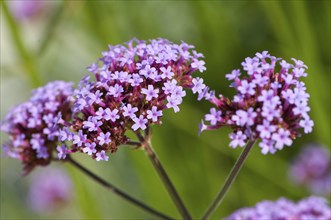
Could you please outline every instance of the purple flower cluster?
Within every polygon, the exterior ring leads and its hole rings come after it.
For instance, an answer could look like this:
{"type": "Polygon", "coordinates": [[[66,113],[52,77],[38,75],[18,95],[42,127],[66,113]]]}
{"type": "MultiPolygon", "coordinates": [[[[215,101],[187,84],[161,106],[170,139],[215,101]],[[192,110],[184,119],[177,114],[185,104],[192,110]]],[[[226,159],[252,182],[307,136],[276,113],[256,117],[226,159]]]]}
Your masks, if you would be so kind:
{"type": "Polygon", "coordinates": [[[62,129],[60,133],[60,140],[73,143],[68,149],[64,145],[58,147],[59,158],[65,158],[67,153],[79,151],[86,153],[98,161],[103,160],[108,160],[107,152],[115,152],[118,146],[127,143],[128,139],[126,135],[127,130],[138,132],[145,129],[153,124],[160,124],[164,109],[172,108],[175,112],[179,112],[179,107],[186,93],[184,89],[190,89],[199,95],[199,99],[209,99],[212,94],[201,78],[190,76],[195,70],[202,72],[206,69],[202,60],[203,55],[191,49],[195,48],[183,42],[178,45],[163,39],[144,41],[134,39],[124,45],[109,46],[109,50],[102,53],[101,64],[95,63],[88,67],[89,71],[95,75],[96,81],[90,81],[88,76],[82,79],[74,93],[75,99],[73,107],[74,119],[71,125],[62,129]]]}
{"type": "Polygon", "coordinates": [[[276,220],[331,220],[331,210],[327,202],[324,198],[314,197],[310,197],[299,201],[297,204],[289,200],[282,198],[275,201],[265,201],[258,203],[255,207],[243,208],[238,210],[225,219],[230,220],[265,220],[269,219],[276,220]]]}
{"type": "Polygon", "coordinates": [[[300,135],[300,129],[303,129],[305,134],[311,132],[314,124],[307,113],[311,110],[308,104],[309,95],[306,91],[305,84],[299,78],[308,76],[306,72],[307,67],[302,61],[293,59],[294,64],[290,64],[285,61],[270,55],[265,51],[257,54],[252,58],[246,58],[242,65],[243,69],[247,74],[240,78],[241,74],[239,69],[233,71],[225,77],[232,82],[230,86],[236,89],[237,93],[232,100],[222,96],[218,98],[214,96],[209,100],[215,107],[210,109],[210,113],[205,115],[205,121],[209,121],[210,125],[205,125],[203,121],[200,126],[200,132],[207,129],[216,129],[223,126],[229,126],[235,131],[229,135],[231,140],[230,146],[234,148],[238,146],[243,147],[248,140],[252,140],[261,139],[260,146],[263,154],[274,153],[286,146],[290,146],[295,138],[300,135]]]}
{"type": "Polygon", "coordinates": [[[331,192],[331,163],[330,152],[325,147],[317,145],[312,144],[305,147],[299,155],[295,158],[294,162],[291,167],[289,173],[290,177],[295,183],[299,184],[304,185],[308,188],[314,193],[322,195],[329,195],[331,192]]]}
{"type": "Polygon", "coordinates": [[[35,165],[48,165],[52,159],[52,153],[55,149],[59,134],[59,130],[63,123],[71,118],[71,102],[70,98],[72,94],[72,83],[69,83],[61,81],[55,81],[33,91],[33,94],[30,100],[19,105],[12,109],[1,123],[1,130],[9,135],[10,141],[3,145],[3,152],[7,155],[13,158],[17,158],[22,161],[25,167],[25,172],[28,172],[35,167],[35,165]]]}
{"type": "Polygon", "coordinates": [[[64,208],[68,203],[72,197],[72,183],[70,179],[66,173],[60,169],[54,168],[46,168],[32,176],[31,186],[29,190],[28,199],[28,205],[36,212],[42,214],[50,212],[58,211],[60,208],[64,208]]]}

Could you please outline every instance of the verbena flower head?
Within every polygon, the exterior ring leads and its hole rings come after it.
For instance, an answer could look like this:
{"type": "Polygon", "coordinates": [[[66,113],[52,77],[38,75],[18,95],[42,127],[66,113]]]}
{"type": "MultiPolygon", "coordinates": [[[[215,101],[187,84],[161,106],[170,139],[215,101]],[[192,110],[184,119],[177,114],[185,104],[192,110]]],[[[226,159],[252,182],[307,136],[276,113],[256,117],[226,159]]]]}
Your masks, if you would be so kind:
{"type": "Polygon", "coordinates": [[[282,198],[275,201],[264,201],[256,204],[256,206],[254,207],[243,208],[236,211],[228,217],[227,216],[226,220],[265,220],[269,219],[276,220],[331,220],[331,210],[327,202],[324,198],[314,197],[313,196],[302,200],[297,203],[295,203],[289,200],[282,198]]]}
{"type": "Polygon", "coordinates": [[[315,144],[311,144],[303,148],[301,153],[296,157],[290,169],[289,173],[290,177],[295,183],[306,186],[309,189],[314,193],[322,195],[329,195],[331,192],[331,163],[330,152],[325,147],[315,144]]]}
{"type": "Polygon", "coordinates": [[[72,182],[67,173],[60,169],[56,168],[47,168],[33,174],[32,176],[32,180],[30,184],[27,201],[32,210],[38,213],[42,214],[46,214],[50,212],[58,211],[62,208],[66,207],[72,198],[72,182]]]}
{"type": "Polygon", "coordinates": [[[3,152],[7,156],[21,160],[24,166],[24,171],[28,172],[33,169],[36,165],[48,165],[53,158],[52,152],[55,150],[59,134],[59,128],[64,122],[71,118],[71,102],[70,98],[72,94],[72,83],[69,83],[61,81],[56,81],[47,84],[43,87],[38,88],[34,90],[31,99],[15,107],[9,112],[1,123],[1,130],[9,135],[9,141],[3,145],[3,152]]]}
{"type": "Polygon", "coordinates": [[[210,109],[210,113],[205,115],[205,121],[209,122],[209,125],[205,125],[203,121],[200,127],[200,131],[219,128],[223,126],[230,126],[234,131],[230,135],[231,141],[230,146],[234,148],[238,146],[243,147],[248,140],[253,140],[260,139],[259,147],[260,146],[263,154],[274,153],[286,146],[291,146],[294,139],[300,135],[301,129],[306,133],[310,133],[314,124],[307,113],[311,110],[308,104],[309,95],[306,91],[305,84],[299,78],[308,76],[306,72],[307,67],[302,61],[293,59],[294,63],[291,64],[279,58],[269,55],[267,51],[257,54],[252,58],[246,58],[242,65],[244,71],[243,75],[238,68],[225,76],[227,79],[232,81],[231,85],[237,92],[232,99],[221,96],[218,98],[214,96],[210,100],[215,107],[210,109]]]}
{"type": "Polygon", "coordinates": [[[202,59],[203,55],[193,50],[194,47],[183,42],[178,45],[164,39],[145,41],[134,39],[123,45],[109,46],[109,50],[102,53],[101,64],[95,63],[88,67],[89,71],[94,74],[95,80],[90,81],[86,76],[79,84],[78,88],[75,92],[75,99],[73,108],[74,120],[71,126],[62,130],[61,141],[72,141],[72,145],[67,149],[63,146],[59,148],[59,158],[65,158],[65,153],[79,151],[86,153],[98,161],[103,160],[108,160],[107,152],[115,152],[118,146],[126,143],[128,139],[126,132],[130,130],[137,132],[144,130],[154,124],[160,124],[164,109],[172,109],[176,112],[180,111],[179,106],[187,92],[183,89],[189,89],[198,94],[200,98],[209,98],[212,94],[204,84],[202,78],[192,77],[192,73],[196,71],[203,72],[206,68],[202,59]]]}

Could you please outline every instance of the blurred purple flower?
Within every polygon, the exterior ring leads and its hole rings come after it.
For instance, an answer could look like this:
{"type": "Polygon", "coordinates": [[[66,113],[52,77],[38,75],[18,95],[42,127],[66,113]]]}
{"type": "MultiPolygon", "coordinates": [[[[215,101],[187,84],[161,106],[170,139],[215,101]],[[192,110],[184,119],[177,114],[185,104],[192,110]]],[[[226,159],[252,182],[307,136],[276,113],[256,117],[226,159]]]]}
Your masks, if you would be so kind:
{"type": "Polygon", "coordinates": [[[308,104],[309,95],[306,91],[305,84],[298,78],[308,76],[305,72],[306,67],[302,61],[294,60],[295,64],[289,64],[285,61],[270,55],[265,51],[256,54],[254,58],[246,58],[242,65],[247,74],[241,74],[239,69],[233,71],[225,76],[228,80],[233,81],[230,86],[235,88],[237,93],[232,100],[220,95],[218,99],[214,96],[208,100],[217,107],[211,108],[211,114],[205,114],[205,120],[211,124],[198,126],[204,130],[217,129],[224,126],[229,126],[235,131],[230,135],[231,141],[230,146],[234,148],[238,146],[244,147],[247,140],[256,140],[261,139],[259,145],[263,154],[272,153],[272,154],[286,146],[291,146],[294,139],[300,135],[300,129],[305,133],[310,133],[314,124],[307,113],[311,110],[308,104]],[[280,69],[277,65],[280,65],[280,69]]]}
{"type": "Polygon", "coordinates": [[[321,146],[317,144],[310,144],[303,148],[300,154],[295,158],[293,163],[290,169],[289,174],[290,178],[297,184],[304,185],[314,193],[321,195],[330,195],[331,191],[331,160],[330,151],[325,147],[321,146]]]}
{"type": "Polygon", "coordinates": [[[72,197],[72,183],[70,179],[66,173],[62,170],[57,168],[45,168],[31,176],[32,178],[28,195],[28,205],[36,212],[41,214],[58,211],[60,208],[64,208],[69,202],[72,197]]]}
{"type": "MultiPolygon", "coordinates": [[[[192,73],[196,71],[203,72],[206,68],[204,67],[205,61],[199,60],[203,55],[192,50],[194,47],[185,43],[175,44],[165,39],[160,39],[145,41],[134,39],[123,45],[109,46],[109,50],[102,53],[101,65],[93,64],[87,69],[95,75],[95,81],[89,81],[89,77],[85,77],[79,84],[78,89],[75,90],[73,111],[74,115],[74,121],[68,127],[74,140],[73,145],[69,147],[68,152],[78,151],[87,153],[98,161],[109,159],[104,154],[116,151],[119,145],[126,144],[128,139],[126,135],[127,129],[138,133],[154,124],[160,124],[164,109],[173,108],[175,112],[180,111],[179,107],[186,93],[183,89],[188,89],[198,94],[200,98],[211,98],[213,93],[204,85],[202,79],[192,77],[192,73]],[[81,140],[81,135],[87,138],[81,140]],[[96,144],[91,149],[91,143],[96,144]],[[81,133],[78,138],[77,132],[81,133]]],[[[60,141],[72,141],[63,137],[60,141]]]]}
{"type": "Polygon", "coordinates": [[[11,0],[13,1],[8,1],[8,4],[9,8],[16,20],[21,21],[29,20],[34,18],[41,14],[45,10],[49,7],[49,3],[46,2],[48,1],[36,0],[11,0]]]}
{"type": "Polygon", "coordinates": [[[331,210],[328,205],[328,201],[323,198],[315,197],[312,196],[302,200],[297,203],[291,201],[284,198],[281,198],[276,201],[263,201],[255,205],[255,207],[242,208],[236,211],[225,219],[228,220],[331,220],[331,210]]]}
{"type": "MultiPolygon", "coordinates": [[[[19,105],[12,109],[1,123],[1,130],[9,135],[10,141],[4,145],[5,147],[4,154],[17,159],[21,160],[24,166],[24,172],[27,173],[33,169],[37,165],[48,165],[54,158],[52,154],[56,149],[56,143],[58,138],[64,140],[73,139],[68,129],[59,130],[67,120],[71,118],[71,107],[72,83],[69,83],[61,81],[54,81],[33,91],[33,94],[30,100],[19,105]],[[54,106],[54,108],[47,108],[47,106],[54,106]]],[[[60,153],[59,158],[65,158],[63,147],[59,147],[58,149],[60,153]]]]}

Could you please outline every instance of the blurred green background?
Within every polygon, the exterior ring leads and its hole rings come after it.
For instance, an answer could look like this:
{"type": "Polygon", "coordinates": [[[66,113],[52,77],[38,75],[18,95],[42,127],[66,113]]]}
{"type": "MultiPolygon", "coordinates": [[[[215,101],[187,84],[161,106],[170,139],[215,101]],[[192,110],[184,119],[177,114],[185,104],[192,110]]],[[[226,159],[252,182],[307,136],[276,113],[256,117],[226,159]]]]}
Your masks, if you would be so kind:
{"type": "MultiPolygon", "coordinates": [[[[32,19],[23,21],[15,20],[7,6],[10,2],[1,1],[1,119],[10,108],[29,97],[32,88],[53,80],[62,80],[78,82],[88,72],[84,69],[101,56],[101,52],[107,50],[107,44],[119,44],[136,37],[140,39],[166,38],[178,44],[181,40],[196,46],[197,51],[202,52],[205,56],[207,70],[203,75],[205,82],[219,93],[230,95],[234,93],[224,76],[233,69],[240,68],[243,58],[267,49],[272,55],[288,60],[293,57],[304,61],[308,67],[308,76],[305,80],[310,96],[311,116],[315,122],[314,132],[297,139],[292,146],[272,155],[262,155],[259,148],[255,147],[222,205],[212,217],[217,218],[224,217],[238,208],[253,205],[257,202],[266,199],[272,200],[282,197],[298,200],[311,194],[303,188],[293,185],[288,178],[288,168],[293,157],[300,151],[300,146],[314,141],[330,147],[330,1],[46,1],[47,7],[32,19]]],[[[224,128],[219,130],[206,132],[198,136],[198,124],[211,105],[206,102],[197,102],[194,95],[188,94],[181,106],[181,110],[177,115],[170,110],[166,112],[163,118],[163,125],[154,127],[153,144],[163,164],[193,216],[197,218],[201,216],[218,191],[241,150],[229,148],[229,130],[224,128]]],[[[65,209],[43,215],[32,212],[26,204],[26,196],[31,176],[21,177],[21,166],[19,161],[1,157],[1,219],[35,219],[56,218],[71,219],[154,218],[152,216],[102,188],[68,164],[63,165],[69,171],[74,183],[73,199],[65,209]]],[[[142,151],[124,148],[112,155],[109,162],[97,162],[84,155],[76,155],[77,160],[122,189],[171,216],[180,218],[151,164],[142,151]]],[[[8,138],[2,135],[2,141],[8,138]]]]}

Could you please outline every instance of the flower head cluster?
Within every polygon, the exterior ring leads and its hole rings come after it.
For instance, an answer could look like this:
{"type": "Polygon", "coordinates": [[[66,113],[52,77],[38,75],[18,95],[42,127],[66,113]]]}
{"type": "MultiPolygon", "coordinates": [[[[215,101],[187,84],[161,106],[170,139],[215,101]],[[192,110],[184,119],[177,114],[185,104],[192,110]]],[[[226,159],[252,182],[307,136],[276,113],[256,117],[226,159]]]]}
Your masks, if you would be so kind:
{"type": "Polygon", "coordinates": [[[59,158],[65,158],[66,153],[78,151],[86,153],[97,160],[108,160],[107,152],[115,152],[118,146],[127,142],[126,130],[137,132],[144,130],[153,124],[160,124],[164,109],[172,108],[177,113],[186,93],[185,89],[191,89],[193,93],[198,93],[200,99],[209,99],[212,94],[201,78],[190,76],[195,70],[202,72],[206,69],[202,60],[203,55],[194,51],[192,46],[183,42],[178,45],[163,39],[144,41],[134,39],[124,45],[109,46],[109,50],[102,53],[101,64],[95,63],[88,67],[89,71],[95,75],[96,80],[90,81],[88,76],[81,81],[75,93],[75,99],[73,108],[74,118],[72,125],[62,129],[60,137],[61,141],[69,141],[73,143],[68,150],[65,146],[59,147],[59,158]]]}
{"type": "Polygon", "coordinates": [[[33,94],[30,100],[19,105],[12,109],[1,123],[1,130],[9,135],[10,141],[3,145],[3,152],[10,157],[17,158],[22,161],[25,166],[25,171],[28,172],[37,165],[47,165],[52,159],[52,153],[56,146],[59,134],[59,126],[67,120],[71,118],[71,103],[70,98],[72,94],[72,83],[69,83],[61,81],[55,81],[33,91],[33,94]]]}
{"type": "Polygon", "coordinates": [[[310,189],[314,193],[322,195],[329,195],[331,192],[331,163],[330,152],[324,147],[312,144],[305,147],[302,151],[295,159],[290,170],[290,177],[295,183],[304,185],[310,189]]]}
{"type": "Polygon", "coordinates": [[[240,70],[234,70],[225,76],[228,80],[232,81],[231,86],[238,92],[231,100],[222,96],[218,98],[214,97],[209,101],[216,106],[210,109],[210,113],[205,115],[205,121],[209,121],[210,125],[205,125],[203,121],[200,127],[200,132],[207,129],[216,129],[223,126],[229,126],[235,131],[230,135],[231,141],[230,146],[234,148],[238,146],[243,147],[248,140],[262,139],[259,145],[262,149],[262,154],[274,153],[286,146],[290,146],[295,138],[300,135],[300,128],[306,133],[311,132],[314,124],[307,113],[311,110],[308,104],[309,95],[306,91],[305,84],[299,78],[308,76],[306,72],[307,67],[302,61],[293,59],[294,64],[290,64],[285,61],[270,55],[265,51],[257,54],[252,58],[246,58],[242,65],[246,73],[242,78],[240,70]]]}
{"type": "Polygon", "coordinates": [[[57,168],[47,168],[36,173],[32,176],[32,180],[30,185],[28,196],[28,205],[36,212],[42,214],[50,212],[58,211],[60,208],[64,208],[68,203],[72,197],[72,183],[70,179],[66,173],[62,170],[57,168]]]}
{"type": "Polygon", "coordinates": [[[258,203],[255,207],[243,208],[238,210],[225,219],[230,220],[265,220],[267,219],[278,220],[331,220],[331,210],[327,202],[324,198],[314,197],[310,197],[299,201],[297,204],[289,200],[282,198],[275,201],[265,201],[258,203]]]}

